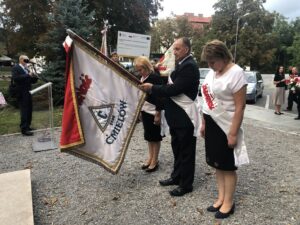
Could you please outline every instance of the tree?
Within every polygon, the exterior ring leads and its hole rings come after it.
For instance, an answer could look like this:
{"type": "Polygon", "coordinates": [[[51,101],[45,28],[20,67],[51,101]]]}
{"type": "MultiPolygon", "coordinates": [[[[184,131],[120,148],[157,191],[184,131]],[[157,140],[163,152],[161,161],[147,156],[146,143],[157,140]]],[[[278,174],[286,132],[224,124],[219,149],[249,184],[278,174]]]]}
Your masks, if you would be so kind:
{"type": "Polygon", "coordinates": [[[2,10],[1,15],[1,22],[6,35],[5,42],[7,54],[13,57],[21,53],[25,53],[30,56],[34,56],[39,50],[36,44],[40,36],[46,32],[48,23],[47,22],[47,18],[49,10],[50,5],[48,0],[24,0],[20,1],[16,0],[2,0],[1,3],[2,10]]]}
{"type": "Polygon", "coordinates": [[[272,34],[272,30],[274,21],[274,14],[267,12],[262,5],[264,1],[258,0],[219,0],[214,6],[215,10],[215,14],[213,17],[212,28],[210,35],[225,42],[233,54],[236,46],[237,51],[236,60],[239,65],[248,65],[255,69],[265,69],[274,61],[274,55],[277,46],[274,45],[275,36],[272,34]],[[237,22],[239,22],[238,38],[236,44],[236,34],[237,22]]]}
{"type": "Polygon", "coordinates": [[[86,3],[81,0],[66,0],[62,1],[57,1],[53,6],[53,13],[51,13],[50,22],[51,27],[44,37],[40,39],[39,45],[42,50],[41,55],[46,56],[47,66],[41,75],[43,77],[47,80],[53,83],[54,104],[60,104],[63,102],[64,92],[64,82],[65,60],[65,53],[62,44],[67,34],[65,29],[70,29],[86,40],[92,40],[92,34],[95,28],[94,23],[94,12],[88,12],[86,3]]]}
{"type": "Polygon", "coordinates": [[[160,52],[161,48],[166,49],[167,49],[172,45],[176,38],[181,37],[187,37],[192,38],[193,36],[196,32],[188,21],[186,17],[182,16],[183,17],[172,18],[162,19],[157,21],[152,27],[150,34],[152,37],[152,43],[151,45],[152,51],[156,52],[160,52]]]}
{"type": "Polygon", "coordinates": [[[151,51],[154,52],[160,53],[162,48],[166,50],[167,49],[172,45],[177,35],[176,30],[177,32],[177,27],[176,20],[172,18],[168,18],[166,19],[158,20],[153,26],[150,32],[151,38],[152,36],[151,45],[151,51]]]}
{"type": "Polygon", "coordinates": [[[161,6],[159,2],[163,0],[104,0],[100,1],[94,0],[88,0],[90,9],[95,9],[95,21],[97,29],[95,42],[96,46],[100,46],[101,38],[100,32],[103,27],[103,21],[108,20],[111,26],[108,32],[108,46],[112,49],[116,48],[117,38],[117,32],[121,31],[137,33],[146,34],[150,29],[150,22],[157,16],[158,10],[161,6]]]}
{"type": "Polygon", "coordinates": [[[295,67],[300,68],[300,53],[299,55],[300,49],[300,32],[295,34],[293,44],[287,49],[288,53],[292,56],[290,61],[290,65],[297,66],[295,67]]]}
{"type": "Polygon", "coordinates": [[[277,50],[275,54],[274,68],[279,65],[284,65],[282,66],[287,67],[290,59],[287,49],[292,45],[294,33],[291,25],[287,22],[286,18],[281,15],[277,13],[276,12],[275,17],[273,32],[276,37],[276,42],[277,50]]]}

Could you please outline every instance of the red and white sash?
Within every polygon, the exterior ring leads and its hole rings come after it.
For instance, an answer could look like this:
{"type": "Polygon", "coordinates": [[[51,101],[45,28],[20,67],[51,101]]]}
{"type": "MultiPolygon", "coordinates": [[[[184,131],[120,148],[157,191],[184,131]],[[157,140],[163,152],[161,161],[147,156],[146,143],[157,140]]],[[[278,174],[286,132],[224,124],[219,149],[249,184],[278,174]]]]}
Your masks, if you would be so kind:
{"type": "MultiPolygon", "coordinates": [[[[234,115],[234,112],[227,111],[223,108],[221,103],[215,96],[212,90],[214,79],[213,75],[206,78],[206,79],[201,88],[203,97],[203,108],[205,108],[205,113],[209,114],[226,135],[228,134],[232,123],[232,119],[234,115]]],[[[238,132],[237,144],[234,149],[234,157],[236,166],[240,166],[244,164],[249,164],[249,160],[246,146],[244,140],[244,132],[241,126],[238,132]]]]}

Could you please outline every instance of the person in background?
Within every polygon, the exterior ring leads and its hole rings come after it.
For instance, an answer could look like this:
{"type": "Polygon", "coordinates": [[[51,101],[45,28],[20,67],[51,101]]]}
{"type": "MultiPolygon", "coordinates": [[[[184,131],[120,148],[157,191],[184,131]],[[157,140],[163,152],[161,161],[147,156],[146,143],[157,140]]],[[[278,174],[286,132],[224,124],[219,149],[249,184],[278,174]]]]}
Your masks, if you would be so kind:
{"type": "Polygon", "coordinates": [[[237,180],[237,165],[245,164],[249,163],[249,161],[243,139],[243,132],[241,128],[246,102],[246,91],[247,81],[243,69],[236,64],[234,64],[232,55],[224,43],[218,40],[214,40],[205,44],[202,52],[201,59],[207,62],[209,67],[212,69],[207,75],[202,85],[201,89],[203,98],[201,134],[205,139],[205,143],[206,161],[208,165],[216,169],[216,175],[218,194],[217,198],[212,205],[207,208],[207,211],[215,213],[215,218],[220,219],[226,218],[234,213],[235,208],[234,197],[237,180]],[[235,158],[236,152],[243,153],[239,158],[235,158]],[[242,146],[243,151],[239,151],[242,146]]]}
{"type": "Polygon", "coordinates": [[[298,116],[295,118],[293,119],[298,120],[300,120],[300,90],[297,90],[295,96],[296,94],[296,98],[297,108],[298,116]]]}
{"type": "MultiPolygon", "coordinates": [[[[147,172],[153,172],[157,170],[159,166],[158,159],[162,138],[161,133],[161,125],[160,127],[161,119],[161,111],[163,107],[162,101],[158,98],[150,94],[149,94],[146,99],[141,111],[141,119],[143,123],[144,131],[144,139],[148,142],[149,154],[148,158],[141,167],[147,172]]],[[[157,85],[161,85],[161,81],[159,75],[154,72],[154,69],[147,57],[143,56],[139,56],[134,61],[134,66],[136,71],[140,74],[142,83],[146,83],[145,82],[157,85]]]]}
{"type": "MultiPolygon", "coordinates": [[[[293,103],[294,101],[297,102],[297,98],[296,98],[297,96],[294,90],[289,90],[288,99],[288,105],[286,109],[286,111],[292,111],[293,103]]],[[[294,77],[298,77],[298,71],[296,67],[292,67],[291,72],[289,75],[289,78],[290,80],[296,78],[294,77]]]]}
{"type": "Polygon", "coordinates": [[[151,62],[152,67],[153,65],[154,71],[155,73],[159,75],[160,75],[160,72],[158,68],[157,60],[156,59],[152,59],[151,62]]]}
{"type": "Polygon", "coordinates": [[[119,54],[118,56],[117,51],[116,53],[115,51],[111,53],[111,55],[110,59],[123,68],[126,68],[120,63],[119,58],[119,54]]]}
{"type": "Polygon", "coordinates": [[[283,66],[279,66],[276,71],[273,82],[276,87],[274,95],[273,102],[275,106],[275,113],[276,115],[280,115],[284,113],[281,112],[281,106],[284,104],[285,100],[285,91],[286,83],[285,78],[284,67],[283,66]]]}
{"type": "Polygon", "coordinates": [[[293,66],[289,66],[288,69],[288,73],[291,74],[292,74],[292,70],[293,66]]]}
{"type": "Polygon", "coordinates": [[[19,63],[15,65],[12,69],[12,78],[16,85],[18,90],[17,97],[18,104],[19,104],[21,119],[20,125],[21,133],[26,136],[32,136],[33,134],[31,126],[32,116],[32,97],[30,93],[29,92],[31,89],[31,85],[32,83],[36,83],[38,79],[34,74],[32,71],[31,73],[27,67],[28,62],[29,64],[29,58],[25,55],[21,55],[19,58],[19,63]]]}
{"type": "Polygon", "coordinates": [[[160,85],[154,85],[150,83],[145,83],[141,85],[141,89],[155,96],[161,97],[165,97],[165,102],[164,107],[166,120],[168,124],[171,136],[171,142],[174,158],[173,170],[171,174],[170,178],[158,181],[163,186],[176,185],[180,185],[169,192],[171,196],[181,196],[193,191],[193,186],[195,167],[196,138],[199,134],[200,124],[200,116],[198,111],[196,102],[198,94],[199,78],[200,76],[198,67],[191,54],[191,44],[188,38],[184,37],[176,40],[173,45],[173,50],[175,57],[176,68],[169,77],[168,84],[160,85]]]}

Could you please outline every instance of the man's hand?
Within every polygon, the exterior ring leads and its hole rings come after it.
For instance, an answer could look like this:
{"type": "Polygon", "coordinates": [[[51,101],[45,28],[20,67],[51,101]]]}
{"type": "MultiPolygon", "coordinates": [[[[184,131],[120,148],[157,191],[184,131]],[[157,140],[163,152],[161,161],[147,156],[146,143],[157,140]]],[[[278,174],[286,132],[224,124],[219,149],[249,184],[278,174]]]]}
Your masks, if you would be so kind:
{"type": "Polygon", "coordinates": [[[150,93],[153,85],[154,84],[149,83],[145,83],[138,86],[144,91],[149,93],[149,91],[150,93]]]}

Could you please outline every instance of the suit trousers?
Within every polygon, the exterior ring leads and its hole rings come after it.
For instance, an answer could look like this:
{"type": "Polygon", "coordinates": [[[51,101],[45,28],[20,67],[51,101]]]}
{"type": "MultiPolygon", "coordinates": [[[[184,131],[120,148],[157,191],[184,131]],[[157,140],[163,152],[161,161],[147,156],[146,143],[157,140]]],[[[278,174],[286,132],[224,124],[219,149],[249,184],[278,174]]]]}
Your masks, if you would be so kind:
{"type": "Polygon", "coordinates": [[[298,92],[295,94],[296,98],[295,96],[295,101],[297,104],[298,117],[300,118],[300,92],[298,92]]]}
{"type": "Polygon", "coordinates": [[[193,136],[194,128],[190,127],[191,128],[170,128],[171,140],[171,144],[173,152],[174,158],[174,167],[172,172],[171,177],[174,181],[179,182],[179,187],[187,189],[192,188],[194,179],[195,165],[196,137],[193,136]]]}
{"type": "Polygon", "coordinates": [[[292,110],[294,100],[296,103],[296,95],[293,91],[289,90],[288,99],[288,103],[287,108],[288,110],[292,110]]]}
{"type": "Polygon", "coordinates": [[[30,93],[24,92],[18,97],[18,100],[20,111],[21,120],[20,124],[20,128],[22,132],[28,130],[31,124],[32,118],[32,97],[30,93]]]}

